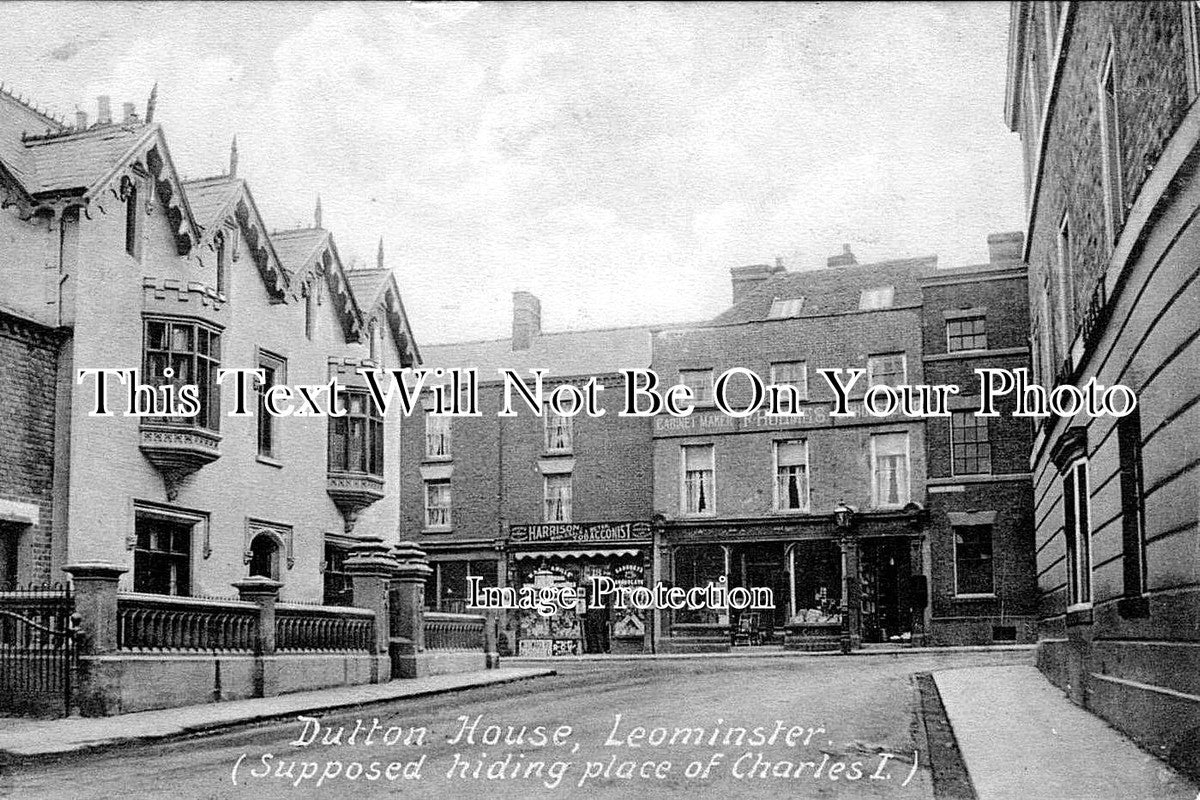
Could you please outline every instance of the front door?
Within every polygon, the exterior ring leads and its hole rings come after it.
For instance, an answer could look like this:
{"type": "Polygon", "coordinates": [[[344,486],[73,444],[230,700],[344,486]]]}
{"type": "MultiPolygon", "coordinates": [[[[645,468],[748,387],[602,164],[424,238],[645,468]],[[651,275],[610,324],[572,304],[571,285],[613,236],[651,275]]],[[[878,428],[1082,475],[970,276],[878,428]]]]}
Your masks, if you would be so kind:
{"type": "Polygon", "coordinates": [[[906,537],[863,538],[860,546],[861,558],[860,576],[862,584],[862,640],[867,643],[905,643],[911,639],[912,625],[910,594],[911,590],[910,546],[906,537]]]}

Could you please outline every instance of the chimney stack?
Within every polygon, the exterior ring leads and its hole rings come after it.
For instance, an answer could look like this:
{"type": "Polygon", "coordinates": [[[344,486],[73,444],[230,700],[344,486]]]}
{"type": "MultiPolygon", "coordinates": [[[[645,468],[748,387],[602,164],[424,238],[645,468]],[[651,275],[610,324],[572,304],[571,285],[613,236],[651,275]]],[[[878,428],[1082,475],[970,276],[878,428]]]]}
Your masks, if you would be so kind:
{"type": "Polygon", "coordinates": [[[123,114],[123,122],[127,125],[136,121],[136,115],[135,104],[131,102],[126,102],[122,104],[123,114]]]}
{"type": "Polygon", "coordinates": [[[513,296],[512,344],[512,351],[529,350],[533,340],[541,331],[541,312],[539,299],[531,293],[526,291],[514,291],[513,296]]]}
{"type": "Polygon", "coordinates": [[[97,96],[97,105],[98,109],[97,120],[97,124],[103,125],[111,123],[110,97],[106,95],[97,96]]]}
{"type": "Polygon", "coordinates": [[[732,287],[732,303],[736,305],[753,290],[773,276],[785,271],[781,259],[777,259],[775,265],[760,264],[737,267],[730,269],[732,287]]]}
{"type": "Polygon", "coordinates": [[[842,253],[832,256],[827,259],[827,267],[835,267],[856,265],[858,263],[851,249],[849,244],[843,244],[842,253]]]}
{"type": "Polygon", "coordinates": [[[88,127],[88,116],[86,111],[77,109],[75,113],[75,128],[82,131],[88,127]]]}
{"type": "Polygon", "coordinates": [[[994,264],[1017,261],[1021,260],[1023,252],[1024,236],[1022,232],[1010,232],[989,234],[987,238],[989,253],[989,263],[994,264]]]}

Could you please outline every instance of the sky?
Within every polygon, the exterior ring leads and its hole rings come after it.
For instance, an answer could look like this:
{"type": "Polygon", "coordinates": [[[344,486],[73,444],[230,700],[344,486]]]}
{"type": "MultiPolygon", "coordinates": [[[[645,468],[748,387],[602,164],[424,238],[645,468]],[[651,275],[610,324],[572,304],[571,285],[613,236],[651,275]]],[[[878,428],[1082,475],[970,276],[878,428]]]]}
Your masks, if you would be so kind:
{"type": "Polygon", "coordinates": [[[936,254],[943,268],[987,261],[986,234],[1024,228],[1019,142],[1003,122],[1008,4],[622,4],[20,3],[0,2],[0,81],[69,118],[78,106],[94,118],[98,94],[143,108],[153,83],[160,84],[157,111],[178,170],[188,178],[225,171],[231,139],[237,135],[240,167],[270,228],[310,224],[316,195],[344,260],[373,261],[381,235],[419,343],[507,337],[513,290],[530,290],[542,300],[543,330],[562,330],[704,320],[729,306],[731,266],[782,261],[789,270],[816,269],[848,243],[860,262],[936,254]]]}

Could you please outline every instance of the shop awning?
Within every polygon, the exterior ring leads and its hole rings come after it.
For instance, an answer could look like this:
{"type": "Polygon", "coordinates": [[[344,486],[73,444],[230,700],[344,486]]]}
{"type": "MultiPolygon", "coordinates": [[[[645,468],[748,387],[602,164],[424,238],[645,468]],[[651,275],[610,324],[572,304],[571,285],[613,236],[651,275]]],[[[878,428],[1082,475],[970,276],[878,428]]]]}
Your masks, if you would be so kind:
{"type": "Polygon", "coordinates": [[[641,549],[635,548],[596,548],[594,549],[550,550],[528,551],[520,551],[512,554],[516,560],[543,558],[571,558],[613,556],[634,556],[642,553],[641,549]]]}

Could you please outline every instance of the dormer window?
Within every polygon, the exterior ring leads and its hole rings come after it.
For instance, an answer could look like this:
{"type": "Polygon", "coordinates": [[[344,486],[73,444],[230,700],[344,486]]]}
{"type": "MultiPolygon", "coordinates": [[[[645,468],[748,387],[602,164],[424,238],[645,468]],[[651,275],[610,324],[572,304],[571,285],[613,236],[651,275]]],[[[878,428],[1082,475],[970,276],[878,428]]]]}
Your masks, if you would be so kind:
{"type": "Polygon", "coordinates": [[[806,298],[802,297],[783,299],[778,298],[774,299],[768,315],[768,319],[779,319],[790,318],[798,316],[802,309],[806,298]]]}
{"type": "Polygon", "coordinates": [[[878,310],[892,307],[894,299],[894,286],[888,285],[863,289],[860,296],[859,310],[878,310]]]}

